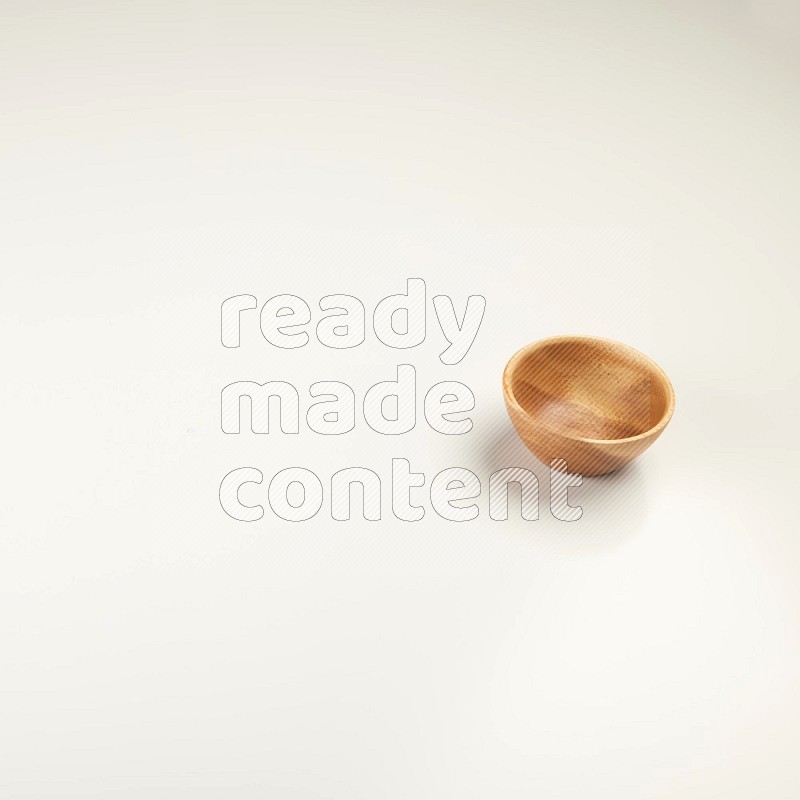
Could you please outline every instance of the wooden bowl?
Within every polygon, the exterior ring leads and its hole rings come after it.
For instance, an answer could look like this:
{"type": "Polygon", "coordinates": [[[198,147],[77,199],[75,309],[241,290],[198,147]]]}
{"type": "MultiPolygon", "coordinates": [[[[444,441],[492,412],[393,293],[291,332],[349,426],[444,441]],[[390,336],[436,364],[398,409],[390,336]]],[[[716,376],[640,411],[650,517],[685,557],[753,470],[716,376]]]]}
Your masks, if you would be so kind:
{"type": "Polygon", "coordinates": [[[503,375],[504,398],[511,421],[528,449],[548,467],[553,459],[564,459],[569,472],[590,476],[604,474],[621,468],[646,450],[660,435],[672,417],[675,404],[674,391],[666,374],[655,362],[630,346],[602,338],[579,336],[563,336],[540,340],[521,349],[508,362],[503,375]]]}

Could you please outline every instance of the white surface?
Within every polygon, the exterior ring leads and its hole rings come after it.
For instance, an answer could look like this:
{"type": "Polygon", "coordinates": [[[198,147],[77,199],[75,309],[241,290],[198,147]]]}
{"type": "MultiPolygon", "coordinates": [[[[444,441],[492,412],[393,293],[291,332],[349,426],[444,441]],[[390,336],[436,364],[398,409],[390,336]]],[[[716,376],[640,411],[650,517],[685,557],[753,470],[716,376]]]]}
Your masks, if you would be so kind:
{"type": "Polygon", "coordinates": [[[797,362],[798,61],[796,15],[777,3],[585,3],[341,4],[3,4],[2,414],[5,421],[0,507],[1,795],[5,798],[441,798],[797,798],[798,689],[797,362]],[[567,331],[622,339],[655,357],[674,381],[678,410],[665,435],[631,470],[570,491],[585,513],[577,523],[556,522],[543,502],[539,521],[489,521],[485,485],[497,466],[538,466],[514,437],[502,406],[499,375],[507,358],[526,341],[567,331]],[[463,380],[477,395],[474,431],[445,438],[423,424],[399,439],[376,435],[362,423],[343,437],[227,436],[220,431],[219,391],[232,380],[289,380],[302,392],[315,380],[346,379],[359,396],[405,361],[416,366],[420,392],[438,380],[463,380]],[[294,293],[314,306],[323,294],[354,293],[370,309],[418,275],[427,281],[429,339],[415,351],[392,352],[370,337],[355,350],[276,350],[247,325],[238,351],[219,345],[219,306],[230,295],[294,293]],[[234,523],[218,507],[217,488],[226,471],[247,464],[269,476],[285,466],[308,466],[324,480],[345,465],[373,467],[385,482],[381,522],[333,522],[326,507],[309,523],[234,523]],[[446,466],[468,466],[485,482],[478,521],[454,525],[427,512],[422,523],[396,522],[387,506],[391,457],[406,457],[429,478],[446,466]],[[444,367],[430,297],[484,294],[487,312],[475,345],[461,365],[444,367]]]}

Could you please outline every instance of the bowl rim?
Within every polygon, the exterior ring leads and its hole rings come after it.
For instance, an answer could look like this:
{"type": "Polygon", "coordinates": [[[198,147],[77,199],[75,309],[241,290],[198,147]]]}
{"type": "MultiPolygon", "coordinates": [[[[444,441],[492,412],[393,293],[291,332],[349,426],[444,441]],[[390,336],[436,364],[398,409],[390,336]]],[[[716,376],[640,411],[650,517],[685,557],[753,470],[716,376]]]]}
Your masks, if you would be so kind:
{"type": "Polygon", "coordinates": [[[542,338],[522,347],[514,353],[505,366],[503,373],[503,388],[506,401],[510,403],[525,417],[533,420],[553,434],[572,441],[594,444],[619,444],[639,441],[661,433],[670,421],[675,411],[675,393],[671,382],[663,368],[649,356],[635,348],[617,340],[597,336],[570,334],[542,338]],[[587,343],[605,343],[629,352],[642,359],[661,377],[667,390],[667,407],[656,425],[641,433],[631,437],[608,439],[599,439],[570,435],[550,426],[528,413],[518,402],[512,388],[512,379],[515,369],[525,357],[547,345],[567,341],[587,343]]]}

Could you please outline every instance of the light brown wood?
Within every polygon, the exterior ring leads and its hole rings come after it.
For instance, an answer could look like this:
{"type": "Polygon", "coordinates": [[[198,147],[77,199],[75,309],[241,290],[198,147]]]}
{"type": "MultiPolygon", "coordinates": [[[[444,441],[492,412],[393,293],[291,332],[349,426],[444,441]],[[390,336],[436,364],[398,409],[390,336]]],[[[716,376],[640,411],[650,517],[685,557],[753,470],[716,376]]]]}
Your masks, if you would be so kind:
{"type": "Polygon", "coordinates": [[[565,459],[568,472],[590,476],[604,474],[621,468],[646,450],[660,435],[672,417],[675,404],[674,391],[666,374],[654,361],[628,345],[602,338],[579,336],[564,336],[540,340],[519,350],[507,364],[503,377],[504,398],[511,421],[528,449],[548,467],[553,459],[565,459]]]}

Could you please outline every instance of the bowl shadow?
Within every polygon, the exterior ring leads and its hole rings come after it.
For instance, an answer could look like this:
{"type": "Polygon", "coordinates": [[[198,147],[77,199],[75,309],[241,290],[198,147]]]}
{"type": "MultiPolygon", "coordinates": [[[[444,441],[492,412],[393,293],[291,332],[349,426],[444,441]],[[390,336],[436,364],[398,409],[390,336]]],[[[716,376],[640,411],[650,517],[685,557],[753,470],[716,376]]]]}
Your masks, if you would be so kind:
{"type": "Polygon", "coordinates": [[[539,520],[527,521],[521,518],[519,503],[519,489],[511,484],[509,488],[509,520],[491,523],[515,535],[534,536],[549,549],[568,555],[591,554],[616,548],[632,538],[641,527],[647,513],[647,487],[644,472],[636,461],[615,472],[599,476],[583,477],[581,485],[569,487],[568,500],[570,506],[582,507],[582,515],[576,521],[564,521],[553,516],[550,502],[550,470],[527,449],[508,418],[499,414],[486,426],[484,435],[475,444],[487,482],[489,474],[506,467],[521,467],[536,473],[539,485],[539,520]]]}

